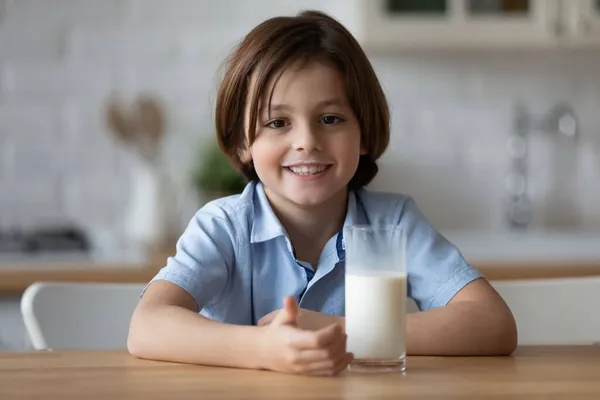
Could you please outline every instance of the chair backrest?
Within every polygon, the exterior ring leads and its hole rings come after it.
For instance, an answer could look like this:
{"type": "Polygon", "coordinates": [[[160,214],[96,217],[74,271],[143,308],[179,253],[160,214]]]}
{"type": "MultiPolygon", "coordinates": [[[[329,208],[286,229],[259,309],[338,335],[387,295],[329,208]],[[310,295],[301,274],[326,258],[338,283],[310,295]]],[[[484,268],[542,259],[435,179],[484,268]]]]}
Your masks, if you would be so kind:
{"type": "Polygon", "coordinates": [[[34,348],[39,350],[80,349],[125,349],[131,315],[139,300],[145,284],[97,283],[75,283],[39,282],[33,284],[26,289],[21,299],[21,310],[27,332],[34,348]]]}
{"type": "Polygon", "coordinates": [[[574,278],[521,280],[507,281],[491,281],[492,285],[504,299],[511,309],[516,320],[520,345],[534,344],[539,345],[554,345],[591,344],[600,342],[600,277],[578,277],[574,278]]]}

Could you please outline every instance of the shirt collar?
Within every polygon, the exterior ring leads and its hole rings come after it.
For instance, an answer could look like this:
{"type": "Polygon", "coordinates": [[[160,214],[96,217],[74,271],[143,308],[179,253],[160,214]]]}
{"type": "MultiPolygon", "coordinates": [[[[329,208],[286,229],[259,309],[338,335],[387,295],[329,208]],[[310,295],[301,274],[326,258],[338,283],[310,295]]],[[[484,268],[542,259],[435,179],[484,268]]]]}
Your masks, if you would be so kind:
{"type": "Polygon", "coordinates": [[[254,243],[264,242],[280,236],[285,236],[286,234],[285,230],[274,212],[266,196],[262,182],[258,182],[255,187],[254,200],[254,215],[250,241],[254,243]]]}
{"type": "Polygon", "coordinates": [[[336,240],[336,246],[337,256],[339,261],[345,260],[345,245],[343,233],[344,227],[353,225],[358,218],[357,212],[356,195],[353,191],[349,191],[348,201],[347,212],[345,220],[342,229],[338,233],[336,240]]]}
{"type": "MultiPolygon", "coordinates": [[[[258,182],[255,187],[254,196],[254,216],[250,239],[251,243],[255,243],[264,242],[280,236],[287,236],[284,228],[275,214],[268,200],[262,183],[258,182]]],[[[348,203],[346,216],[344,222],[344,226],[349,226],[362,221],[361,215],[365,212],[358,209],[356,194],[351,191],[348,197],[348,203]]],[[[343,253],[344,246],[343,241],[343,229],[339,232],[338,247],[338,256],[341,256],[340,249],[343,253]]]]}

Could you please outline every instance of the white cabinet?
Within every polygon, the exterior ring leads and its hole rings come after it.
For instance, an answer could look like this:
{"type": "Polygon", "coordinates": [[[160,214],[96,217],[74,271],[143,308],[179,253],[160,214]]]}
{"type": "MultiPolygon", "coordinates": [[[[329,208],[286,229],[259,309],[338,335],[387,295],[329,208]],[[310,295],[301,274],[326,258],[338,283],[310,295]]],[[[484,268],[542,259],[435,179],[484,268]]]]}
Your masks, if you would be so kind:
{"type": "Polygon", "coordinates": [[[600,0],[569,0],[563,2],[563,8],[564,22],[567,29],[567,34],[565,40],[566,44],[570,47],[579,47],[600,46],[600,0]]]}
{"type": "Polygon", "coordinates": [[[587,45],[600,45],[600,0],[358,0],[359,6],[356,35],[367,51],[388,51],[410,49],[422,50],[433,49],[546,49],[587,45]]]}

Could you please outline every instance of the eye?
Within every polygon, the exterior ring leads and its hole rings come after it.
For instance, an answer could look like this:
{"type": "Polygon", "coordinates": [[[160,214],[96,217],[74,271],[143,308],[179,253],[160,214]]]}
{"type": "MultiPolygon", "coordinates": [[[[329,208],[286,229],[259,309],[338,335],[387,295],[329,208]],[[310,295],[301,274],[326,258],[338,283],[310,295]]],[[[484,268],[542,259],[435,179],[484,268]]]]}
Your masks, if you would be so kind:
{"type": "Polygon", "coordinates": [[[337,116],[332,115],[328,115],[323,117],[322,116],[321,122],[327,125],[339,124],[340,123],[344,122],[344,119],[341,118],[337,116]]]}
{"type": "Polygon", "coordinates": [[[278,120],[273,120],[268,122],[265,126],[271,129],[280,129],[285,127],[286,125],[286,121],[281,119],[276,119],[278,120]]]}

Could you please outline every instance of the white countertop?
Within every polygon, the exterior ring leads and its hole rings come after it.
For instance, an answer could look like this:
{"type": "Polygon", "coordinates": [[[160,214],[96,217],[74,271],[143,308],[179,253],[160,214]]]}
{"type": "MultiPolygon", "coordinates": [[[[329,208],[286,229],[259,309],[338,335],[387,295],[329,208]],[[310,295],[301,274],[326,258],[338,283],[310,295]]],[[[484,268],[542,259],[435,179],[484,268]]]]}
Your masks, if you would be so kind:
{"type": "Polygon", "coordinates": [[[7,268],[14,269],[15,267],[30,268],[89,268],[90,265],[95,265],[109,267],[113,265],[117,266],[130,265],[133,267],[144,267],[148,261],[148,255],[140,248],[126,248],[116,249],[110,251],[100,250],[92,251],[88,253],[75,251],[71,252],[50,252],[38,254],[4,253],[0,253],[0,270],[7,268]]]}
{"type": "MultiPolygon", "coordinates": [[[[464,257],[469,261],[492,262],[512,261],[519,262],[554,261],[585,262],[600,262],[600,232],[547,232],[533,231],[520,233],[516,232],[452,231],[440,231],[444,236],[459,248],[464,257]]],[[[0,270],[5,266],[13,267],[19,264],[33,266],[38,265],[43,266],[47,265],[53,269],[58,263],[63,267],[75,267],[83,263],[87,265],[96,263],[102,265],[119,264],[144,265],[148,257],[139,249],[128,248],[109,251],[93,252],[89,254],[58,254],[38,256],[20,256],[0,255],[0,270]]]]}
{"type": "Polygon", "coordinates": [[[562,260],[583,262],[594,261],[600,261],[600,232],[543,232],[543,231],[495,233],[472,231],[443,231],[442,234],[455,245],[459,248],[464,257],[469,260],[486,261],[558,261],[562,260]]]}

